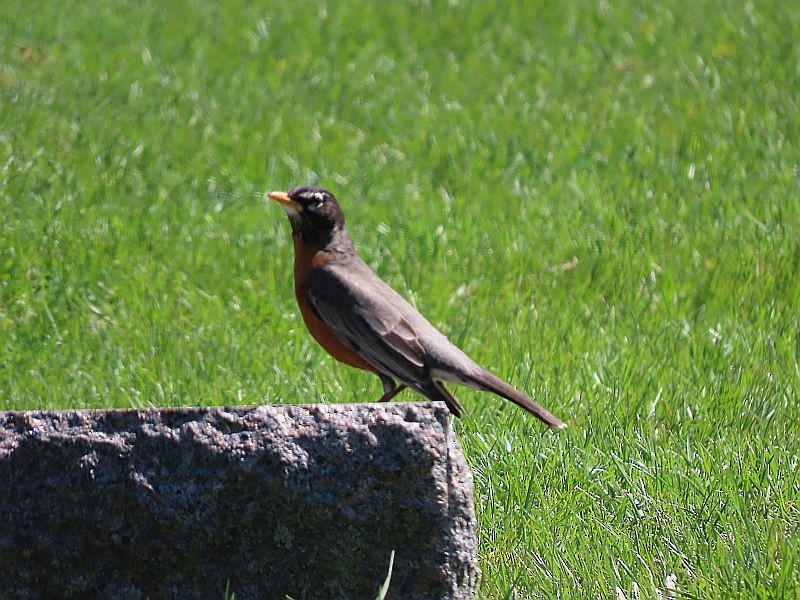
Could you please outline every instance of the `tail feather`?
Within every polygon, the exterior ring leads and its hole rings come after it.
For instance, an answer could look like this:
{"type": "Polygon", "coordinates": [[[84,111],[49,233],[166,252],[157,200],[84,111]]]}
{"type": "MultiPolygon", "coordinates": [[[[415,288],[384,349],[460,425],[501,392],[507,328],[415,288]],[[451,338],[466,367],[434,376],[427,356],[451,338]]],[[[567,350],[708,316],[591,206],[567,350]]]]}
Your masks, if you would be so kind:
{"type": "Polygon", "coordinates": [[[567,425],[548,411],[520,392],[505,382],[496,377],[490,373],[483,371],[477,375],[471,376],[470,381],[482,389],[500,396],[514,403],[535,416],[550,427],[557,430],[564,429],[567,425]]]}

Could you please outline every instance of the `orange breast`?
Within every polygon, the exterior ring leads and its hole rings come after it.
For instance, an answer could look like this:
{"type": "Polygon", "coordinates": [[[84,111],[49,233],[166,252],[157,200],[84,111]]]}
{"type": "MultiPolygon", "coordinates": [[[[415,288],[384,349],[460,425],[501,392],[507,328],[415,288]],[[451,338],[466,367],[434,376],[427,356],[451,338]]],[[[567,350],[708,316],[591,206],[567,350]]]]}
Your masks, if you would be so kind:
{"type": "Polygon", "coordinates": [[[317,317],[309,300],[306,286],[313,270],[324,265],[330,257],[328,253],[302,243],[299,237],[294,237],[295,254],[294,277],[296,298],[304,321],[309,331],[314,338],[332,357],[341,362],[351,366],[372,372],[376,372],[375,368],[357,354],[343,344],[323,321],[317,317]]]}

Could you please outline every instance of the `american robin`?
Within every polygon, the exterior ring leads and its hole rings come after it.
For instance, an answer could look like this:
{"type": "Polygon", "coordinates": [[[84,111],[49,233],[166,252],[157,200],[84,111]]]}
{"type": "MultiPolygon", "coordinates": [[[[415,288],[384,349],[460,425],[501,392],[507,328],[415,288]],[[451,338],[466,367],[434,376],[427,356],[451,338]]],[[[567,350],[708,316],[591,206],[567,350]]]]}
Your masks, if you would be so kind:
{"type": "Polygon", "coordinates": [[[453,415],[461,416],[464,411],[457,399],[445,388],[444,383],[449,382],[496,394],[520,406],[554,429],[567,427],[564,423],[526,396],[479,366],[435,328],[400,295],[379,278],[359,257],[347,233],[344,214],[332,193],[317,187],[296,187],[286,192],[272,192],[267,196],[284,207],[291,224],[294,247],[294,282],[296,298],[305,324],[318,343],[339,362],[377,374],[382,383],[384,393],[379,401],[389,401],[407,386],[434,401],[444,401],[453,415]]]}

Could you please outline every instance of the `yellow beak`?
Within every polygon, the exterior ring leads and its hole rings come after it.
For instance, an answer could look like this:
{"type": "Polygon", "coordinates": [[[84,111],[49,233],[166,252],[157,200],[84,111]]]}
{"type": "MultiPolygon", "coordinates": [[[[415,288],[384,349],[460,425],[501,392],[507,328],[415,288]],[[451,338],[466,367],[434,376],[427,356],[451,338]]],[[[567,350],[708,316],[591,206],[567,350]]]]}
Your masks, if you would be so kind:
{"type": "Polygon", "coordinates": [[[286,192],[274,191],[267,194],[267,197],[283,205],[288,205],[293,203],[286,192]]]}

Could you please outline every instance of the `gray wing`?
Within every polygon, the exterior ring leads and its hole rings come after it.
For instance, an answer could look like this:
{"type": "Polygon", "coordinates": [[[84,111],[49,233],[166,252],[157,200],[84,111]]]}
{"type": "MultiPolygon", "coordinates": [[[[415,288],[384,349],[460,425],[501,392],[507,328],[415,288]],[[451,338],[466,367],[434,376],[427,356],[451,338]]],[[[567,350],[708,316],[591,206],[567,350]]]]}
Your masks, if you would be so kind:
{"type": "Polygon", "coordinates": [[[340,340],[381,372],[407,383],[418,383],[428,379],[428,354],[420,340],[420,321],[432,329],[404,299],[381,280],[359,260],[347,265],[346,269],[337,265],[329,264],[313,272],[307,285],[310,300],[320,319],[328,325],[340,340]]]}
{"type": "Polygon", "coordinates": [[[554,428],[561,429],[566,425],[519,391],[482,369],[439,332],[399,295],[373,273],[359,258],[345,265],[327,264],[313,272],[308,283],[309,298],[320,319],[329,326],[340,340],[381,372],[401,381],[431,399],[445,402],[456,416],[463,414],[463,408],[441,382],[448,381],[494,393],[517,404],[554,428]]]}

